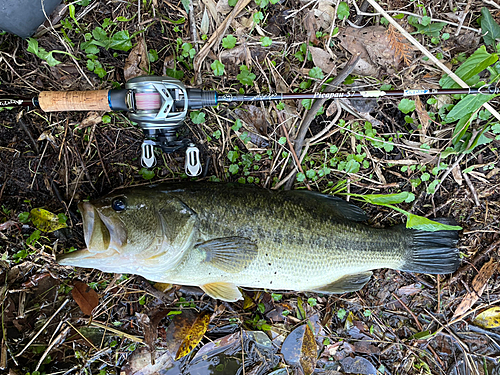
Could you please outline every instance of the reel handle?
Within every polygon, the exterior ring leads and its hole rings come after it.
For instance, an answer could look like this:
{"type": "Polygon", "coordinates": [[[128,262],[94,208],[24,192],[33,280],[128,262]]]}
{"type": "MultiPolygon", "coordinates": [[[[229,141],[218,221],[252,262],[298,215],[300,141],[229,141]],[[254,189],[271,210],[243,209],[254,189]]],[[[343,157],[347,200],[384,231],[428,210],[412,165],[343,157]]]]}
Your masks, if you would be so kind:
{"type": "Polygon", "coordinates": [[[108,90],[86,91],[79,91],[57,92],[45,91],[40,93],[38,97],[38,104],[42,110],[46,112],[69,111],[110,111],[129,110],[126,104],[126,98],[127,90],[108,90]]]}

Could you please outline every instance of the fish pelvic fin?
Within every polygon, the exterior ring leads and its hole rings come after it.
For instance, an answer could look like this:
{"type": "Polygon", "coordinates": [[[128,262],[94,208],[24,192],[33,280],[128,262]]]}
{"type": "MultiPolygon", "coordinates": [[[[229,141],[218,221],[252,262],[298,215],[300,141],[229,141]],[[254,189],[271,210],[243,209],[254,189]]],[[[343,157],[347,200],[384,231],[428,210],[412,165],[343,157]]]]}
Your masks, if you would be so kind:
{"type": "Polygon", "coordinates": [[[233,273],[240,272],[249,265],[254,260],[257,255],[258,251],[257,245],[249,239],[241,237],[227,237],[223,238],[216,238],[196,245],[196,248],[205,253],[205,261],[211,264],[221,270],[226,272],[233,273]]]}
{"type": "Polygon", "coordinates": [[[326,285],[319,288],[315,288],[314,292],[330,294],[340,294],[348,292],[353,292],[362,289],[365,284],[369,281],[372,275],[372,272],[364,272],[362,273],[345,275],[329,284],[326,285]]]}
{"type": "MultiPolygon", "coordinates": [[[[398,229],[403,231],[407,231],[411,237],[411,244],[405,255],[402,266],[397,269],[402,271],[429,274],[446,274],[455,272],[458,268],[460,264],[459,250],[455,247],[458,241],[458,235],[457,231],[448,230],[432,232],[408,229],[401,225],[398,229]]],[[[434,220],[444,224],[455,225],[454,219],[439,218],[434,220]]]]}
{"type": "Polygon", "coordinates": [[[224,282],[216,282],[212,283],[205,284],[200,286],[203,291],[208,295],[213,298],[229,302],[235,302],[239,300],[243,299],[241,292],[235,284],[224,282]]]}

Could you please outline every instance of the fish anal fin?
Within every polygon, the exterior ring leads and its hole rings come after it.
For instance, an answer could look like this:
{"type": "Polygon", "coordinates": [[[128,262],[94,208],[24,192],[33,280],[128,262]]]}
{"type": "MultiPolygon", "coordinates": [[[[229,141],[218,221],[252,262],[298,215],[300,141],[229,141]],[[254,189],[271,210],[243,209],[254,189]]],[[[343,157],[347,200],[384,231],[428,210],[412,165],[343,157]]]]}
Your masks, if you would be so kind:
{"type": "Polygon", "coordinates": [[[354,274],[349,274],[342,277],[336,280],[331,283],[321,287],[313,289],[315,292],[322,293],[342,294],[342,293],[358,291],[369,281],[372,275],[372,272],[366,272],[362,273],[354,274]]]}
{"type": "Polygon", "coordinates": [[[240,237],[226,237],[213,239],[196,245],[196,248],[205,253],[205,261],[211,264],[221,270],[230,273],[234,273],[239,272],[245,268],[254,260],[257,255],[258,251],[257,245],[252,241],[246,238],[240,237]]]}
{"type": "Polygon", "coordinates": [[[223,301],[232,302],[243,299],[241,292],[235,284],[224,282],[216,282],[212,283],[205,284],[200,286],[203,291],[208,295],[213,298],[218,299],[223,301]]]}

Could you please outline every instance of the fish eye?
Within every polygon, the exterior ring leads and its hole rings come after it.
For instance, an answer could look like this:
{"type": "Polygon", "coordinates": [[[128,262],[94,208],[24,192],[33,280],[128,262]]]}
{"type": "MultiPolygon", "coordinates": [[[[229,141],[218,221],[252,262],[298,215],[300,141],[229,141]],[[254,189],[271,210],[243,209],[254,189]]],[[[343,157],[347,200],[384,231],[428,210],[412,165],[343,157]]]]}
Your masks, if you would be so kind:
{"type": "Polygon", "coordinates": [[[114,198],[111,203],[111,207],[117,212],[119,212],[124,211],[127,207],[127,205],[124,197],[116,197],[118,198],[114,198]]]}

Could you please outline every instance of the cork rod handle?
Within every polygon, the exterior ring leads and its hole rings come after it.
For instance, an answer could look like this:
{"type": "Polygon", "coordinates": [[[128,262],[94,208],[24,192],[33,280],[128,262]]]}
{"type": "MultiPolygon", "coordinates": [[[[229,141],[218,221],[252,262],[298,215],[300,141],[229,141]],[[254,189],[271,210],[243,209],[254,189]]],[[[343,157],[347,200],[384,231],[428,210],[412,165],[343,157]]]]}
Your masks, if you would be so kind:
{"type": "Polygon", "coordinates": [[[39,94],[38,101],[41,109],[46,112],[65,111],[111,111],[108,99],[108,90],[99,90],[97,91],[79,91],[57,92],[52,92],[44,91],[39,94]]]}

